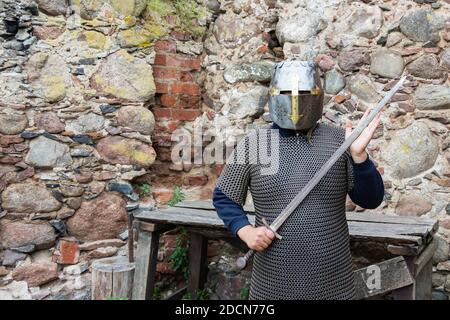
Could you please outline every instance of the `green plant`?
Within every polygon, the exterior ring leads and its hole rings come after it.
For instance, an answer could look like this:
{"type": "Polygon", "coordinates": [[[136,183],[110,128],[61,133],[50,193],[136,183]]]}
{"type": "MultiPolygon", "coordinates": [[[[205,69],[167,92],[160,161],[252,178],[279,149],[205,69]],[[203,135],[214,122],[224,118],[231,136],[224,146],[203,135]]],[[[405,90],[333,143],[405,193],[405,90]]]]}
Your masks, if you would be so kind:
{"type": "Polygon", "coordinates": [[[209,300],[212,292],[212,290],[208,288],[204,288],[195,292],[193,296],[191,293],[186,293],[182,296],[181,300],[193,300],[195,296],[195,300],[209,300]]]}
{"type": "Polygon", "coordinates": [[[249,287],[247,286],[240,289],[240,298],[243,300],[248,300],[249,298],[249,287]]]}
{"type": "Polygon", "coordinates": [[[153,300],[161,300],[161,291],[160,287],[156,286],[155,286],[153,291],[153,295],[152,296],[153,300]]]}
{"type": "Polygon", "coordinates": [[[204,288],[204,289],[197,291],[196,298],[197,296],[197,300],[209,300],[212,292],[211,291],[209,288],[204,288]]]}
{"type": "Polygon", "coordinates": [[[185,199],[185,196],[181,188],[177,186],[174,190],[171,198],[168,203],[168,206],[172,206],[171,207],[185,199]]]}
{"type": "Polygon", "coordinates": [[[107,297],[106,300],[130,300],[127,298],[123,298],[111,297],[107,297]]]}
{"type": "Polygon", "coordinates": [[[139,189],[142,195],[147,196],[151,193],[151,186],[149,184],[145,183],[144,183],[140,185],[139,184],[139,189]]]}
{"type": "Polygon", "coordinates": [[[171,266],[174,271],[180,271],[183,275],[186,280],[189,275],[189,265],[187,256],[187,252],[189,245],[189,241],[184,241],[187,237],[187,231],[182,227],[179,235],[177,235],[175,248],[170,258],[171,266]]]}

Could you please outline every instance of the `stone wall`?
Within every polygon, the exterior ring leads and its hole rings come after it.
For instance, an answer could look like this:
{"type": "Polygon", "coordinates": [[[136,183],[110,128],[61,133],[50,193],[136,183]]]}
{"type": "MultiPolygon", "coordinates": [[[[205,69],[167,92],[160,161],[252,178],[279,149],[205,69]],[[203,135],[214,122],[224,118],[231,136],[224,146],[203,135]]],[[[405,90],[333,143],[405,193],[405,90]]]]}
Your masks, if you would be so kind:
{"type": "MultiPolygon", "coordinates": [[[[384,179],[386,188],[385,202],[378,209],[388,214],[428,216],[440,219],[439,239],[433,279],[436,299],[446,299],[450,290],[450,268],[448,244],[450,240],[450,155],[449,142],[450,90],[448,74],[450,70],[450,3],[441,1],[246,0],[223,1],[213,0],[70,0],[3,0],[0,4],[0,187],[1,196],[0,231],[0,298],[85,299],[89,297],[89,264],[93,259],[125,253],[127,209],[165,205],[173,196],[175,187],[179,187],[188,199],[209,199],[222,165],[171,161],[173,147],[172,134],[179,128],[193,135],[197,130],[216,139],[204,139],[203,147],[224,142],[228,147],[254,127],[270,123],[267,104],[268,83],[273,63],[289,57],[314,58],[319,63],[325,81],[326,101],[323,120],[341,125],[347,116],[356,122],[367,108],[375,104],[403,73],[409,76],[405,87],[383,113],[382,122],[369,151],[384,179]]],[[[175,234],[163,236],[158,268],[162,275],[173,274],[168,260],[175,245],[175,234]]],[[[363,211],[349,201],[348,210],[363,211]]],[[[219,272],[218,278],[229,279],[229,274],[219,272]]],[[[229,292],[230,288],[218,288],[218,292],[229,292]]],[[[226,281],[241,285],[245,280],[226,281]]],[[[215,263],[224,259],[211,255],[215,263]]]]}

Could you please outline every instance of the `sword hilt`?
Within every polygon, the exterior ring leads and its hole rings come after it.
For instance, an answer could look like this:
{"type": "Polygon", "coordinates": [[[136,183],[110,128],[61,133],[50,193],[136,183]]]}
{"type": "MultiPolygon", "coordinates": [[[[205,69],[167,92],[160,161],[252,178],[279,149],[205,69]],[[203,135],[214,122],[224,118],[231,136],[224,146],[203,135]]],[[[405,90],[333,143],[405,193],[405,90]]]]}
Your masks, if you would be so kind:
{"type": "MultiPolygon", "coordinates": [[[[248,260],[250,260],[254,254],[256,252],[253,250],[249,250],[244,256],[240,257],[236,260],[236,265],[238,268],[238,269],[242,270],[246,267],[248,260]]],[[[264,226],[272,231],[277,239],[282,239],[282,236],[277,233],[267,222],[265,218],[262,218],[262,222],[264,226]]]]}
{"type": "Polygon", "coordinates": [[[253,250],[249,250],[244,256],[240,257],[236,260],[236,265],[239,270],[243,270],[247,265],[248,260],[253,256],[255,251],[253,250]]]}

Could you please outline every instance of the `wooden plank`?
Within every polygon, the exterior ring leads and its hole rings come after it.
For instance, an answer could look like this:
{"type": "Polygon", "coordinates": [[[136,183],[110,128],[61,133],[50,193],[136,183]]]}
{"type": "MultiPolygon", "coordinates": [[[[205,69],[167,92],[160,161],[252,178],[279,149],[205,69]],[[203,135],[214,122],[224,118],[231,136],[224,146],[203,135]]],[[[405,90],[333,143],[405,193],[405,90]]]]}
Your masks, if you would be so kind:
{"type": "Polygon", "coordinates": [[[384,242],[394,244],[411,244],[421,246],[423,242],[421,237],[419,236],[399,235],[384,231],[383,228],[372,228],[362,227],[357,224],[357,223],[349,224],[349,231],[350,235],[353,240],[370,240],[380,242],[384,242]]]}
{"type": "Polygon", "coordinates": [[[416,236],[420,237],[424,240],[427,239],[430,233],[430,228],[427,226],[414,225],[406,224],[395,224],[385,223],[381,224],[368,222],[356,221],[348,221],[349,227],[356,227],[362,229],[378,231],[382,230],[383,232],[388,233],[394,235],[401,235],[416,236]]]}
{"type": "Polygon", "coordinates": [[[403,257],[395,257],[395,258],[361,269],[355,271],[354,273],[357,299],[361,299],[386,293],[412,284],[413,280],[403,257]]]}
{"type": "Polygon", "coordinates": [[[407,256],[414,256],[419,255],[420,251],[418,246],[410,245],[398,245],[388,244],[387,247],[387,251],[392,254],[396,255],[407,256]]]}
{"type": "MultiPolygon", "coordinates": [[[[347,212],[347,220],[352,221],[358,221],[380,223],[405,224],[420,225],[431,226],[433,230],[437,230],[438,226],[438,221],[435,219],[424,217],[396,216],[385,215],[381,213],[369,213],[359,212],[361,213],[347,212]]],[[[179,203],[174,206],[177,207],[184,208],[199,209],[210,210],[215,211],[212,201],[200,200],[195,200],[193,201],[184,201],[179,203]]],[[[246,212],[252,213],[256,212],[253,205],[247,205],[243,207],[246,212]]]]}
{"type": "Polygon", "coordinates": [[[136,267],[134,277],[133,293],[132,296],[133,300],[147,300],[152,298],[155,281],[157,256],[159,245],[159,232],[150,232],[143,230],[139,230],[136,257],[136,267]]]}
{"type": "MultiPolygon", "coordinates": [[[[219,218],[215,212],[205,210],[173,207],[158,211],[135,210],[134,214],[135,218],[145,221],[156,223],[168,223],[173,224],[195,226],[199,227],[218,228],[225,229],[223,221],[219,218]]],[[[250,222],[254,224],[254,216],[248,216],[250,222]]]]}
{"type": "Polygon", "coordinates": [[[171,229],[173,229],[174,226],[166,224],[158,224],[139,221],[139,223],[136,227],[140,230],[151,232],[157,232],[162,233],[167,231],[171,229]]]}
{"type": "Polygon", "coordinates": [[[203,288],[206,281],[207,273],[208,269],[207,262],[207,248],[208,242],[206,238],[201,235],[197,233],[191,233],[189,252],[189,271],[190,271],[188,280],[187,291],[189,293],[195,298],[196,293],[203,288]]]}

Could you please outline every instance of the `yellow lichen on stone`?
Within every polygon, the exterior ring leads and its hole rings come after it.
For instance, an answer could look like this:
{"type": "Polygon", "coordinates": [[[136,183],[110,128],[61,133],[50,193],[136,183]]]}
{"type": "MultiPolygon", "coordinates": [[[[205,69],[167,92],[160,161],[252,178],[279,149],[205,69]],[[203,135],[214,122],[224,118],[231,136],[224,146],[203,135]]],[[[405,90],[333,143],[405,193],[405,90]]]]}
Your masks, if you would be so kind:
{"type": "Polygon", "coordinates": [[[135,143],[132,141],[124,140],[120,142],[110,146],[111,151],[124,156],[129,159],[131,163],[137,163],[146,166],[152,165],[155,159],[155,154],[147,153],[137,149],[135,143]]]}
{"type": "Polygon", "coordinates": [[[119,42],[122,47],[138,47],[142,48],[152,45],[153,41],[162,37],[167,34],[168,30],[163,27],[155,25],[147,25],[142,28],[134,28],[126,30],[120,32],[118,36],[119,42]]]}
{"type": "Polygon", "coordinates": [[[83,38],[87,43],[90,48],[97,49],[104,49],[106,41],[106,38],[102,33],[94,31],[86,31],[84,32],[83,33],[83,38]]]}
{"type": "Polygon", "coordinates": [[[146,6],[146,0],[110,0],[111,5],[118,13],[123,15],[126,16],[139,16],[144,10],[146,6]]]}
{"type": "Polygon", "coordinates": [[[65,97],[66,93],[66,89],[65,79],[61,76],[43,76],[41,80],[43,85],[42,92],[46,101],[50,103],[57,102],[61,100],[65,97]]]}

